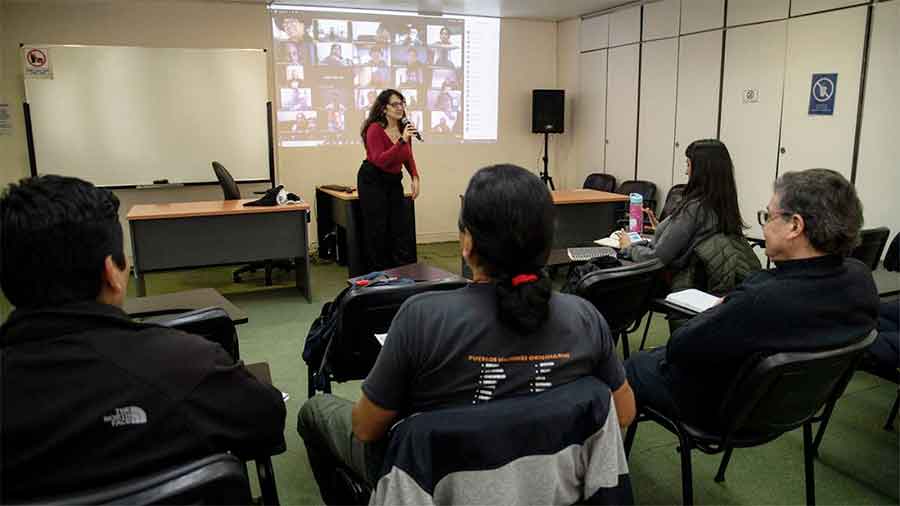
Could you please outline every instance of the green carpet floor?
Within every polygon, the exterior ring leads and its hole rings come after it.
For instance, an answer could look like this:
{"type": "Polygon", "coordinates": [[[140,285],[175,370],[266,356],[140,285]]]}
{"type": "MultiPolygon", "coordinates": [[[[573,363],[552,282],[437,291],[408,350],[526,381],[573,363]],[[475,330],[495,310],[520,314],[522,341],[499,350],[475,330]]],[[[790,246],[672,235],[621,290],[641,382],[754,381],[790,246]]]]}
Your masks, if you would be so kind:
{"type": "MultiPolygon", "coordinates": [[[[274,385],[290,394],[285,432],[287,452],[273,459],[281,502],[288,505],[322,504],[319,493],[309,468],[304,447],[296,431],[296,416],[306,396],[306,368],[300,356],[305,336],[323,303],[332,299],[345,284],[347,270],[336,264],[313,264],[311,271],[313,302],[309,304],[292,285],[292,275],[276,274],[276,286],[264,287],[261,272],[239,284],[231,283],[231,268],[218,268],[149,275],[147,282],[149,295],[202,287],[217,288],[249,315],[249,323],[239,326],[242,356],[247,363],[266,361],[270,364],[274,385]]],[[[818,504],[898,504],[898,434],[881,429],[896,394],[896,386],[864,373],[858,373],[837,406],[815,467],[818,504]]],[[[802,432],[797,430],[763,447],[736,451],[732,458],[725,483],[718,484],[713,481],[720,457],[695,453],[693,458],[695,502],[699,504],[800,504],[805,502],[802,451],[802,432]]],[[[637,504],[678,504],[681,500],[680,467],[675,438],[652,423],[644,423],[639,429],[630,462],[632,484],[637,504]]],[[[419,261],[453,272],[459,272],[458,243],[419,244],[419,261]]],[[[663,345],[669,334],[664,319],[657,317],[652,321],[649,346],[663,345]]],[[[359,397],[359,381],[335,385],[335,393],[354,400],[359,397]]],[[[640,334],[636,332],[630,339],[633,348],[639,343],[640,334]]]]}

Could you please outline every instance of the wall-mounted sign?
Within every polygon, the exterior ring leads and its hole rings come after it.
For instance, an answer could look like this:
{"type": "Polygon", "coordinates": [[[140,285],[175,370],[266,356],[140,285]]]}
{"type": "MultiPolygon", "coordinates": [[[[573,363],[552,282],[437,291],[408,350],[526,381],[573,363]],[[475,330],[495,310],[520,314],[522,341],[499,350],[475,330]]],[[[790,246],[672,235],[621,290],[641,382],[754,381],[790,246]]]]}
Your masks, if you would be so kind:
{"type": "Polygon", "coordinates": [[[812,74],[809,104],[809,115],[833,115],[837,88],[838,73],[830,73],[828,74],[812,74]]]}
{"type": "Polygon", "coordinates": [[[22,53],[24,61],[24,78],[52,79],[52,68],[50,58],[50,53],[49,48],[30,47],[26,46],[22,48],[22,53]]]}
{"type": "Polygon", "coordinates": [[[759,102],[759,89],[752,88],[743,90],[742,97],[742,102],[746,104],[747,103],[755,103],[759,102]]]}

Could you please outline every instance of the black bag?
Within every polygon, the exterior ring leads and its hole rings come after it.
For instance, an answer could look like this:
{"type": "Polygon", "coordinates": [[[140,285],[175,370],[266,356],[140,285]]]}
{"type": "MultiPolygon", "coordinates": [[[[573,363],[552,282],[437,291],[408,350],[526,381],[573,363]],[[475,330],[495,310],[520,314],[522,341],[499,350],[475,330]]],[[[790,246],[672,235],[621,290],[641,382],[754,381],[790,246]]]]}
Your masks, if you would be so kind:
{"type": "Polygon", "coordinates": [[[618,259],[610,256],[602,256],[593,259],[585,263],[571,266],[568,272],[566,281],[561,290],[562,293],[569,293],[574,294],[578,283],[584,276],[594,271],[612,268],[621,266],[622,264],[618,259]]]}
{"type": "Polygon", "coordinates": [[[352,287],[345,287],[336,297],[333,301],[324,304],[319,315],[312,324],[306,338],[302,354],[303,359],[309,369],[313,371],[318,371],[324,358],[328,344],[336,332],[338,317],[338,309],[343,299],[352,287]]]}

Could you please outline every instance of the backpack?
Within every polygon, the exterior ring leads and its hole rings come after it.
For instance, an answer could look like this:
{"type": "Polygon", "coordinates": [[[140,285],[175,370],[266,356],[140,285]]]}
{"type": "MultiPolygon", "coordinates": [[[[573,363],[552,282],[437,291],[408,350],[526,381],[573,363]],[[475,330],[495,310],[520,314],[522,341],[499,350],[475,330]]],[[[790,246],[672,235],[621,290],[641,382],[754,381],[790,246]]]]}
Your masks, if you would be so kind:
{"type": "Polygon", "coordinates": [[[339,293],[334,300],[324,304],[319,315],[313,322],[307,335],[302,352],[302,357],[310,371],[319,371],[328,345],[336,331],[338,320],[338,310],[344,298],[352,287],[348,286],[339,293]]]}

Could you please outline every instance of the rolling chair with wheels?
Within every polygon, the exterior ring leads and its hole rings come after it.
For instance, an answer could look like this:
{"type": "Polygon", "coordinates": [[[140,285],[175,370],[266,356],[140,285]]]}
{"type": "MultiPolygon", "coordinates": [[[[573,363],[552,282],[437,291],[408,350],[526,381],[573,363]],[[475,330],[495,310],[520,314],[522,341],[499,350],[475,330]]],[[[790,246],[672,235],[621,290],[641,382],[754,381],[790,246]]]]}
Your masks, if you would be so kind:
{"type": "MultiPolygon", "coordinates": [[[[242,267],[233,272],[233,281],[237,283],[241,282],[241,275],[245,273],[253,273],[260,269],[264,270],[265,274],[265,286],[272,286],[272,271],[276,268],[289,272],[295,268],[291,260],[266,260],[262,262],[253,262],[242,267]]],[[[224,200],[239,200],[241,196],[239,188],[231,175],[225,167],[217,161],[212,161],[212,166],[223,192],[224,200]]]]}
{"type": "Polygon", "coordinates": [[[827,351],[801,352],[784,352],[761,357],[751,357],[743,364],[718,410],[718,428],[714,430],[698,426],[662,413],[647,405],[640,407],[637,419],[628,429],[625,442],[626,454],[630,453],[639,422],[652,420],[678,437],[681,456],[683,505],[694,504],[690,450],[697,449],[708,454],[724,453],[714,481],[724,482],[726,469],[734,449],[758,446],[767,443],[796,428],[803,427],[805,480],[807,505],[815,505],[814,460],[817,444],[813,442],[812,423],[820,423],[817,442],[826,428],[835,404],[844,391],[864,351],[876,338],[878,332],[874,331],[855,343],[827,351]]]}

